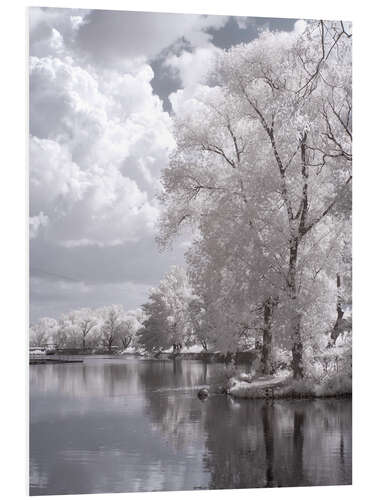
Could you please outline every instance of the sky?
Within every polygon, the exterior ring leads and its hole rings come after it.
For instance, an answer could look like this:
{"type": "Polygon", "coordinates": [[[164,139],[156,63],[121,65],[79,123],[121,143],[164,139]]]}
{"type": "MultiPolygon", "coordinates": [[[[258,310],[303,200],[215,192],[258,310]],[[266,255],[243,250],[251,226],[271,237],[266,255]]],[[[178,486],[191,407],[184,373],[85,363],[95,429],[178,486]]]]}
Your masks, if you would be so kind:
{"type": "Polygon", "coordinates": [[[221,51],[239,43],[246,43],[257,37],[261,29],[291,31],[299,26],[295,19],[284,19],[149,13],[117,11],[44,8],[29,8],[30,99],[29,103],[30,319],[32,323],[45,316],[57,317],[76,308],[121,304],[127,309],[133,309],[146,302],[150,288],[155,286],[172,265],[183,265],[188,236],[177,240],[172,249],[161,252],[155,243],[156,225],[161,208],[156,195],[161,191],[160,176],[175,145],[172,131],[173,117],[194,93],[197,88],[208,84],[207,73],[221,51]]]}

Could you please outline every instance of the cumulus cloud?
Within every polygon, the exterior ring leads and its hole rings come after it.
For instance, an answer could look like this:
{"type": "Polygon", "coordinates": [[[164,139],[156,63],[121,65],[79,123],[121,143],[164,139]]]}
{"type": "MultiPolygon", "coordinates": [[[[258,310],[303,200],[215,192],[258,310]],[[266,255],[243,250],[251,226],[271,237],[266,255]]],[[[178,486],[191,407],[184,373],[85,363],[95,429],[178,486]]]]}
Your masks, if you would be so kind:
{"type": "MultiPolygon", "coordinates": [[[[83,171],[72,161],[68,151],[56,142],[46,139],[31,138],[30,147],[30,161],[32,166],[30,174],[31,215],[34,211],[46,213],[49,223],[44,232],[44,236],[65,246],[114,245],[129,241],[136,241],[143,235],[152,232],[158,213],[157,207],[139,187],[135,181],[122,175],[116,168],[110,165],[103,167],[99,165],[83,171]]],[[[34,224],[33,237],[41,226],[34,224]]]]}
{"type": "Polygon", "coordinates": [[[31,56],[43,57],[50,55],[57,55],[66,54],[74,47],[76,35],[79,28],[89,11],[80,9],[70,10],[72,9],[54,8],[29,7],[29,52],[31,56]]]}
{"type": "Polygon", "coordinates": [[[206,109],[204,102],[209,102],[209,100],[212,96],[214,102],[215,97],[220,93],[220,89],[217,87],[212,87],[205,85],[198,84],[193,86],[178,90],[170,95],[170,99],[173,111],[178,115],[180,119],[185,119],[187,121],[198,116],[204,116],[206,109]]]}
{"type": "Polygon", "coordinates": [[[211,44],[206,45],[208,46],[196,48],[193,52],[184,51],[178,55],[175,54],[171,55],[165,60],[164,65],[170,68],[179,78],[183,88],[190,88],[199,83],[201,84],[206,82],[207,77],[215,62],[215,57],[223,51],[211,44]]]}
{"type": "MultiPolygon", "coordinates": [[[[78,65],[71,57],[32,57],[30,67],[30,183],[31,216],[43,211],[49,218],[48,229],[42,233],[66,246],[113,245],[135,240],[152,231],[158,214],[157,204],[154,198],[158,185],[160,171],[166,164],[169,152],[174,146],[169,115],[164,112],[159,98],[153,94],[150,82],[153,76],[152,68],[144,63],[136,72],[123,74],[113,70],[98,72],[78,65]]],[[[39,226],[35,226],[34,237],[39,226]]]]}

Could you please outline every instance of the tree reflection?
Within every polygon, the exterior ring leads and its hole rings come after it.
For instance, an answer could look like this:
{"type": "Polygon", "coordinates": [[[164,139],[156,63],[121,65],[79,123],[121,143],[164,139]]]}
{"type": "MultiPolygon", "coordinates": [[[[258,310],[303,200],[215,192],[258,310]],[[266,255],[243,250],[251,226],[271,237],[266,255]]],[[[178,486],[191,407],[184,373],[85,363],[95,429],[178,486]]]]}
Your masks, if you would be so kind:
{"type": "Polygon", "coordinates": [[[207,434],[205,462],[205,466],[210,470],[211,476],[210,488],[214,489],[233,488],[243,488],[264,486],[263,476],[264,472],[265,452],[262,428],[262,408],[265,403],[258,401],[250,402],[246,401],[239,403],[226,397],[218,397],[209,401],[205,423],[207,434]]]}
{"type": "Polygon", "coordinates": [[[193,442],[204,443],[205,439],[200,436],[204,433],[203,423],[204,419],[205,407],[197,397],[197,388],[207,384],[210,368],[204,363],[188,363],[178,360],[171,362],[144,362],[139,373],[141,383],[143,384],[146,403],[145,411],[151,420],[153,426],[157,428],[174,449],[188,448],[193,442]]]}
{"type": "Polygon", "coordinates": [[[265,452],[266,470],[266,486],[270,487],[274,486],[274,476],[273,472],[274,462],[274,435],[273,408],[273,404],[271,401],[270,403],[266,401],[262,408],[262,417],[263,431],[265,452]]]}
{"type": "Polygon", "coordinates": [[[262,487],[299,486],[334,484],[350,484],[351,478],[350,453],[351,445],[348,430],[351,424],[347,414],[350,410],[350,402],[344,400],[342,411],[335,401],[332,409],[328,401],[273,402],[261,401],[243,401],[238,403],[224,397],[209,401],[205,418],[205,428],[207,433],[206,448],[204,462],[211,475],[210,489],[262,487]],[[322,431],[324,421],[328,430],[322,431]]]}
{"type": "Polygon", "coordinates": [[[304,410],[300,410],[296,408],[294,412],[294,420],[293,443],[293,468],[295,480],[296,485],[305,484],[303,472],[303,457],[304,435],[304,418],[305,420],[304,410]]]}
{"type": "Polygon", "coordinates": [[[47,482],[52,491],[62,491],[63,487],[53,470],[66,471],[75,482],[74,491],[92,492],[97,480],[94,472],[81,485],[82,474],[74,475],[64,458],[83,461],[79,468],[96,467],[106,471],[102,478],[116,478],[118,491],[154,488],[192,489],[197,487],[215,489],[345,484],[351,484],[351,402],[347,400],[285,401],[239,401],[224,395],[210,395],[204,402],[197,398],[198,387],[214,382],[218,366],[193,362],[99,361],[92,360],[81,366],[37,366],[30,370],[31,398],[31,440],[30,444],[34,491],[47,482]],[[134,484],[135,474],[141,483],[134,484]]]}
{"type": "MultiPolygon", "coordinates": [[[[348,459],[346,449],[352,449],[347,436],[351,424],[345,416],[347,412],[337,411],[340,401],[238,401],[225,396],[211,396],[202,403],[191,391],[183,393],[185,389],[210,381],[210,366],[198,364],[194,367],[177,361],[173,363],[145,364],[140,376],[145,388],[146,410],[153,423],[175,449],[187,449],[192,442],[203,442],[205,449],[203,459],[204,469],[210,473],[210,489],[294,486],[304,486],[318,484],[347,484],[348,459]],[[332,453],[337,447],[337,454],[332,453]]],[[[350,413],[350,402],[344,400],[343,405],[350,413]]]]}

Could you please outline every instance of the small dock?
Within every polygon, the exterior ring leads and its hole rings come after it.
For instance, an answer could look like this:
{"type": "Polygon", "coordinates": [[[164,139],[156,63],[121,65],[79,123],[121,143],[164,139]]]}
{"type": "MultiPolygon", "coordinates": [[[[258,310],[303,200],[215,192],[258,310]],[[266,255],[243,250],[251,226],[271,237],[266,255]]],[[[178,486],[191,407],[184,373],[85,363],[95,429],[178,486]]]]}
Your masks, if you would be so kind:
{"type": "Polygon", "coordinates": [[[29,365],[52,364],[78,363],[83,363],[83,359],[78,359],[72,356],[66,356],[46,355],[29,355],[29,365]]]}

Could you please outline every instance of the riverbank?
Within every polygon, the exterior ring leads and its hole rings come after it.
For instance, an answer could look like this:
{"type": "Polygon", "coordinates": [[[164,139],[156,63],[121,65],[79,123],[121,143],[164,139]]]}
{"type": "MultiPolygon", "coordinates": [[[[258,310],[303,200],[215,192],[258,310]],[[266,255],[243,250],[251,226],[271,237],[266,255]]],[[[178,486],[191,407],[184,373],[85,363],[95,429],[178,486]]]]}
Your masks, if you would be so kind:
{"type": "Polygon", "coordinates": [[[338,374],[328,374],[320,380],[308,378],[300,380],[295,380],[288,372],[275,376],[268,376],[251,378],[246,374],[241,374],[230,378],[227,384],[226,393],[236,398],[243,399],[305,399],[342,397],[351,397],[352,393],[352,382],[350,377],[338,374]]]}

